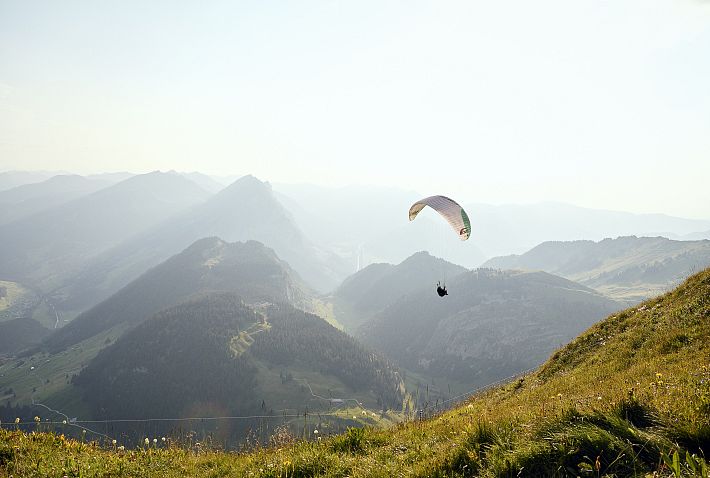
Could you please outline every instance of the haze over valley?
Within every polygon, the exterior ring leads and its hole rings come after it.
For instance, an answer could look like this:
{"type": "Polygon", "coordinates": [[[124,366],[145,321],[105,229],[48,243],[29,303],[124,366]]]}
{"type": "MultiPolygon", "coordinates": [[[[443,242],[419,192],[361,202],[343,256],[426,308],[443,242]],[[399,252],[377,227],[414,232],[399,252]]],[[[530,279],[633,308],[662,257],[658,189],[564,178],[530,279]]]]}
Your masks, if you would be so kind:
{"type": "MultiPolygon", "coordinates": [[[[683,240],[642,236],[646,232],[663,229],[676,238],[703,231],[710,223],[661,215],[640,215],[546,203],[527,206],[467,206],[474,232],[470,241],[450,241],[448,225],[427,210],[413,223],[404,217],[408,207],[421,194],[380,187],[331,188],[269,183],[248,174],[225,185],[207,175],[157,171],[113,180],[62,174],[0,192],[17,216],[0,226],[4,242],[0,257],[2,286],[0,390],[6,390],[2,405],[7,416],[36,402],[66,414],[108,420],[128,417],[174,419],[199,412],[211,413],[216,402],[220,411],[232,415],[279,414],[278,410],[346,410],[342,416],[328,419],[333,428],[353,423],[348,407],[378,410],[380,423],[398,421],[419,408],[534,368],[558,348],[608,314],[668,290],[692,273],[710,265],[710,240],[683,240]],[[451,294],[439,300],[432,288],[443,280],[451,294]],[[538,238],[546,240],[522,254],[512,254],[538,238]],[[596,240],[602,233],[638,234],[596,240]],[[482,251],[501,251],[509,254],[491,258],[482,251]],[[595,233],[586,233],[581,224],[593,224],[595,233]],[[535,216],[538,227],[521,218],[535,216]]],[[[224,434],[225,443],[240,442],[252,422],[224,434]]],[[[140,433],[129,425],[115,429],[137,441],[140,433]]],[[[165,422],[164,434],[176,424],[165,422]]]]}

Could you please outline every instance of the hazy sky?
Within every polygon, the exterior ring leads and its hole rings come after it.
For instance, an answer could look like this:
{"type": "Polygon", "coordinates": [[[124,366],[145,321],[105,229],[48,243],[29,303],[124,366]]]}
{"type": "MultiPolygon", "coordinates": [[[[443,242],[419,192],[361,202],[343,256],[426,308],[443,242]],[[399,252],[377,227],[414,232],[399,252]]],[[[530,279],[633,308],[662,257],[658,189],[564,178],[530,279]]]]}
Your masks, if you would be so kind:
{"type": "Polygon", "coordinates": [[[219,175],[252,173],[265,180],[340,185],[352,183],[388,185],[487,203],[557,200],[592,207],[710,218],[710,2],[701,0],[415,1],[154,1],[0,1],[0,169],[64,169],[83,173],[105,171],[196,170],[219,175]]]}

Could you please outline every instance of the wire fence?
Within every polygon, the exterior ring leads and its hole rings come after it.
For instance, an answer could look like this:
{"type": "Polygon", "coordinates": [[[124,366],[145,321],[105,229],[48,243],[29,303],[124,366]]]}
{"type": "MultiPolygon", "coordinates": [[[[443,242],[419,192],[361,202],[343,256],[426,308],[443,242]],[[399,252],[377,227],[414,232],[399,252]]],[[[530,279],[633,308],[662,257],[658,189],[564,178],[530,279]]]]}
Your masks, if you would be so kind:
{"type": "MultiPolygon", "coordinates": [[[[0,427],[10,429],[53,431],[83,438],[88,434],[106,444],[122,443],[131,446],[142,446],[149,437],[164,442],[167,435],[173,443],[189,444],[204,442],[217,443],[225,448],[233,448],[238,441],[235,437],[251,437],[252,442],[268,442],[272,433],[278,432],[279,427],[290,426],[299,430],[298,436],[307,439],[315,439],[319,436],[325,436],[326,430],[317,431],[326,419],[337,419],[343,423],[342,427],[329,427],[330,433],[337,433],[350,426],[363,426],[362,417],[347,409],[311,410],[282,409],[282,413],[238,415],[102,419],[83,420],[71,417],[60,411],[33,400],[31,405],[44,409],[61,419],[47,419],[34,422],[1,422],[0,427]]],[[[477,387],[452,397],[425,403],[414,410],[400,415],[400,421],[425,420],[451,409],[475,395],[523,377],[536,369],[531,368],[483,386],[477,387]]],[[[371,419],[379,414],[365,408],[358,402],[362,414],[371,419]]]]}

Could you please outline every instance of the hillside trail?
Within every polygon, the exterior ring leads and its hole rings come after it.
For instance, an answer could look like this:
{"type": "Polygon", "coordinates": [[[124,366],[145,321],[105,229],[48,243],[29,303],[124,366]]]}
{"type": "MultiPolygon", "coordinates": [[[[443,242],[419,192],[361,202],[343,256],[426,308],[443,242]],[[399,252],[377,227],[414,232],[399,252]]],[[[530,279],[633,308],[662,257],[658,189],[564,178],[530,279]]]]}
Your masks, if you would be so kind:
{"type": "Polygon", "coordinates": [[[265,311],[269,304],[257,304],[253,309],[260,318],[258,321],[252,324],[246,329],[241,331],[230,339],[229,347],[235,357],[237,357],[244,353],[254,342],[254,336],[261,332],[269,330],[272,327],[268,321],[268,317],[265,311]]]}

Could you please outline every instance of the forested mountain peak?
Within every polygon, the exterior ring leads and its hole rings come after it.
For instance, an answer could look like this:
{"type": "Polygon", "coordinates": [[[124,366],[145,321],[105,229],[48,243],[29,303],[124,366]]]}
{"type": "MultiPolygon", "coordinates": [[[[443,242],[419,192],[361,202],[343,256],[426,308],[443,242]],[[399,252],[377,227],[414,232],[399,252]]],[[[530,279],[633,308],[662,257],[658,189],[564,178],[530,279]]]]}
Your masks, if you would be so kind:
{"type": "Polygon", "coordinates": [[[313,390],[335,387],[372,405],[401,408],[405,390],[398,372],[388,361],[366,349],[351,337],[336,329],[318,317],[296,309],[286,304],[259,306],[258,312],[251,308],[236,294],[221,292],[205,294],[159,312],[103,350],[76,379],[96,417],[109,418],[142,418],[181,417],[207,403],[229,414],[246,414],[283,408],[320,407],[327,404],[314,399],[313,390]]]}
{"type": "Polygon", "coordinates": [[[340,287],[332,295],[338,321],[349,328],[354,329],[369,318],[372,314],[385,308],[411,292],[429,287],[433,289],[438,281],[453,278],[467,271],[467,269],[431,255],[425,250],[414,254],[397,265],[383,264],[372,264],[359,271],[346,279],[340,287]]]}
{"type": "Polygon", "coordinates": [[[192,296],[212,291],[233,291],[249,302],[290,302],[298,304],[308,299],[311,293],[286,263],[280,260],[273,251],[257,241],[229,243],[215,236],[198,240],[183,251],[151,269],[109,298],[82,314],[46,340],[51,350],[60,349],[120,324],[138,324],[157,311],[181,302],[192,296]]]}
{"type": "Polygon", "coordinates": [[[383,352],[403,367],[449,377],[465,383],[482,385],[537,365],[553,350],[598,320],[621,306],[586,287],[563,278],[544,272],[521,272],[478,269],[457,275],[447,283],[449,295],[443,298],[437,297],[433,287],[428,291],[413,290],[390,305],[374,314],[370,320],[359,327],[360,336],[366,343],[383,352]]]}
{"type": "Polygon", "coordinates": [[[454,273],[462,273],[469,270],[461,266],[454,264],[443,259],[432,255],[427,251],[419,251],[401,262],[397,267],[400,271],[424,268],[428,269],[432,267],[440,267],[445,268],[454,273]]]}

